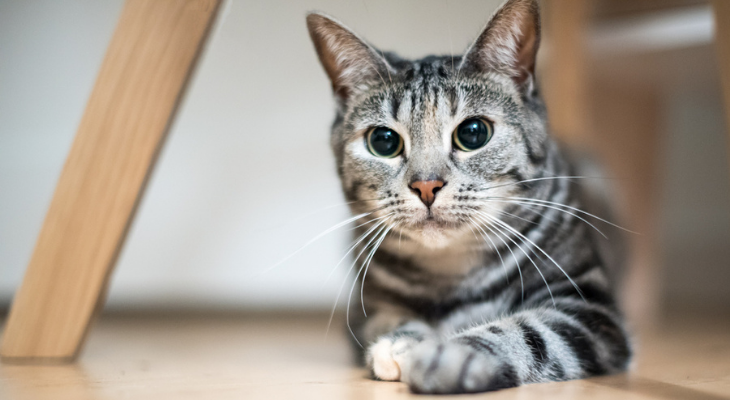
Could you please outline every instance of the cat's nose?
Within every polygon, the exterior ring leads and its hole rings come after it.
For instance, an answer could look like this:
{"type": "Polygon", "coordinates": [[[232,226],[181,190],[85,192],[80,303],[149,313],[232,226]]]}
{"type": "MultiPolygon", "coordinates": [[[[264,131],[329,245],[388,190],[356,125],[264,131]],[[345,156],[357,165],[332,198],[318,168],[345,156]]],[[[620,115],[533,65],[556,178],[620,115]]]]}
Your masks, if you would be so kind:
{"type": "Polygon", "coordinates": [[[428,207],[429,207],[434,203],[437,192],[441,190],[441,189],[446,183],[441,180],[421,180],[412,182],[409,186],[412,191],[419,196],[423,203],[428,207]]]}

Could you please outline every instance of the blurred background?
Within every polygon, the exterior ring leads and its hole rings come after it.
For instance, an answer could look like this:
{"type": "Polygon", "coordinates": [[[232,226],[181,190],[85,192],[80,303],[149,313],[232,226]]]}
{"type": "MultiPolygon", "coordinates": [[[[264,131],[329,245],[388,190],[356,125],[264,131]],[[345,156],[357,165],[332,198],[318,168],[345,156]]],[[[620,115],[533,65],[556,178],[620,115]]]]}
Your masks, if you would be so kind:
{"type": "MultiPolygon", "coordinates": [[[[338,18],[377,47],[409,57],[462,52],[483,27],[500,0],[385,1],[273,0],[226,2],[171,129],[112,277],[107,310],[325,310],[333,306],[340,285],[346,280],[343,265],[327,280],[349,243],[347,231],[330,234],[278,264],[324,230],[347,218],[327,138],[334,111],[329,84],[309,40],[303,17],[308,10],[322,10],[338,18]]],[[[679,309],[730,311],[730,184],[727,133],[718,63],[713,41],[714,23],[710,4],[695,0],[549,1],[544,4],[545,37],[538,67],[554,130],[561,139],[592,154],[605,165],[617,198],[621,224],[642,233],[632,237],[623,298],[636,322],[679,309]]],[[[0,310],[6,310],[21,281],[63,165],[123,4],[122,0],[0,1],[0,310]]]]}

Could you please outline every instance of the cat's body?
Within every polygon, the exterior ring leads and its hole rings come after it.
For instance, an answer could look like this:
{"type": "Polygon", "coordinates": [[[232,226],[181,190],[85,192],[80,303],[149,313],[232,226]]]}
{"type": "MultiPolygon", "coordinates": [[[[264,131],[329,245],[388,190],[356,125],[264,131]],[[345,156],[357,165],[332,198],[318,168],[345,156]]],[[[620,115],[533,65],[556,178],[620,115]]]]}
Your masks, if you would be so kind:
{"type": "Polygon", "coordinates": [[[338,108],[331,139],[345,195],[355,214],[363,214],[355,245],[357,285],[349,315],[356,341],[365,348],[364,359],[376,379],[405,381],[417,393],[453,393],[492,390],[528,383],[573,379],[625,370],[632,354],[606,270],[574,188],[566,177],[572,176],[571,167],[547,132],[545,109],[534,84],[534,59],[539,41],[539,22],[534,0],[508,0],[463,57],[429,57],[414,62],[379,53],[340,25],[323,15],[311,14],[307,21],[322,63],[332,80],[338,108]]]}

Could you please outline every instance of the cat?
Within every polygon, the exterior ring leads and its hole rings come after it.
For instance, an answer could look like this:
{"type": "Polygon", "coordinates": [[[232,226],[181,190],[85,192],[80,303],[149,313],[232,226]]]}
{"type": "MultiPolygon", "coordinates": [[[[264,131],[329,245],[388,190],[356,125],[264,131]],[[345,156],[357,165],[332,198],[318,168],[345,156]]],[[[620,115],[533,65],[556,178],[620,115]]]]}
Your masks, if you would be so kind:
{"type": "Polygon", "coordinates": [[[375,49],[339,22],[321,13],[309,13],[307,23],[317,54],[331,82],[337,109],[330,140],[345,197],[361,225],[356,230],[356,281],[361,292],[355,295],[357,313],[347,309],[356,346],[364,347],[363,360],[374,379],[405,382],[414,393],[465,393],[497,390],[532,383],[576,379],[626,370],[633,356],[630,340],[614,296],[606,264],[600,253],[574,185],[569,184],[573,168],[547,129],[546,111],[535,81],[535,61],[540,39],[539,9],[536,0],[508,0],[495,12],[485,28],[463,56],[429,56],[413,62],[375,49]]]}

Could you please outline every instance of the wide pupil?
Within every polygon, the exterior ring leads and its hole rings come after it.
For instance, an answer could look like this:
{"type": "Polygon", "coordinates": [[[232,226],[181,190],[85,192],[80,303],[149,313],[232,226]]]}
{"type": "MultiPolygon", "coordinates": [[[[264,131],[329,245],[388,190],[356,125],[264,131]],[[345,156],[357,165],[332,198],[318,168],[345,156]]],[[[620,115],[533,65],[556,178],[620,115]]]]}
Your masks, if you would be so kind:
{"type": "Polygon", "coordinates": [[[378,128],[372,133],[370,141],[374,151],[381,155],[391,155],[398,150],[400,138],[396,133],[388,129],[382,129],[378,128]]]}
{"type": "Polygon", "coordinates": [[[460,143],[468,148],[473,149],[482,146],[486,141],[488,137],[488,130],[484,122],[477,120],[472,120],[464,123],[460,126],[458,134],[460,143]]]}

